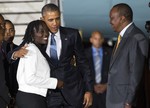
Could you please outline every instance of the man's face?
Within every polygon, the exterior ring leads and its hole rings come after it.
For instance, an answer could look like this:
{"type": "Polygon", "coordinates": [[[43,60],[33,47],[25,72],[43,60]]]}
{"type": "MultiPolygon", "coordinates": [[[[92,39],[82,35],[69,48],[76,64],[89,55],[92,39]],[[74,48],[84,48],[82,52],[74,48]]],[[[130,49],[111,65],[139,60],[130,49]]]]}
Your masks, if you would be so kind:
{"type": "Polygon", "coordinates": [[[12,43],[13,40],[15,35],[15,31],[12,24],[8,22],[6,22],[5,25],[5,33],[4,40],[10,43],[12,43]]]}
{"type": "Polygon", "coordinates": [[[93,33],[90,39],[90,41],[95,48],[100,48],[102,45],[104,41],[104,39],[100,33],[96,32],[94,33],[93,33]]]}
{"type": "Polygon", "coordinates": [[[0,16],[0,41],[1,43],[4,37],[5,29],[4,25],[5,27],[5,22],[3,17],[0,16]]]}
{"type": "Polygon", "coordinates": [[[123,29],[121,29],[122,23],[121,22],[122,18],[123,17],[119,16],[119,13],[116,8],[113,8],[110,12],[110,23],[115,32],[119,32],[123,29]]]}
{"type": "Polygon", "coordinates": [[[54,11],[50,12],[52,11],[46,11],[48,12],[44,12],[44,14],[42,18],[42,19],[47,25],[50,31],[50,32],[54,33],[58,32],[58,30],[60,26],[60,13],[58,11],[54,11]]]}

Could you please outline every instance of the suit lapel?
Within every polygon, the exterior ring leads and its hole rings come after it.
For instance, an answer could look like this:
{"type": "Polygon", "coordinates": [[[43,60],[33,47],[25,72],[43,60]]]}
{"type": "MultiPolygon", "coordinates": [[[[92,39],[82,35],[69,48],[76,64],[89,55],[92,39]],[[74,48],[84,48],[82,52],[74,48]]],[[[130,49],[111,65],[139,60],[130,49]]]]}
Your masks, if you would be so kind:
{"type": "MultiPolygon", "coordinates": [[[[121,41],[119,45],[117,50],[116,51],[114,55],[112,55],[110,65],[110,69],[116,60],[120,55],[121,51],[123,48],[124,46],[125,48],[125,45],[129,36],[130,31],[133,29],[134,25],[133,23],[130,27],[129,25],[129,27],[124,34],[124,36],[123,36],[121,41]]],[[[113,52],[114,54],[114,51],[113,52]]]]}
{"type": "Polygon", "coordinates": [[[115,61],[118,57],[119,55],[120,57],[120,53],[123,48],[125,45],[127,38],[125,38],[123,37],[115,53],[114,55],[113,53],[111,60],[110,67],[111,69],[111,67],[115,61]]]}
{"type": "Polygon", "coordinates": [[[89,50],[89,57],[91,64],[90,62],[92,70],[95,77],[95,71],[94,66],[93,55],[91,54],[93,54],[92,50],[92,46],[89,50]]]}
{"type": "MultiPolygon", "coordinates": [[[[108,53],[105,48],[103,47],[103,61],[102,61],[102,72],[103,72],[106,63],[107,64],[106,60],[105,60],[108,57],[108,53]]],[[[103,74],[103,73],[102,74],[103,74]]]]}
{"type": "Polygon", "coordinates": [[[107,57],[108,59],[109,54],[105,47],[103,47],[103,57],[102,57],[103,59],[102,63],[101,72],[102,76],[101,74],[102,81],[105,77],[104,75],[106,74],[104,73],[108,71],[105,71],[107,67],[108,63],[107,57]]]}
{"type": "MultiPolygon", "coordinates": [[[[62,46],[60,53],[60,57],[58,63],[58,65],[61,61],[65,52],[67,45],[66,41],[67,42],[68,41],[67,36],[64,29],[62,28],[64,27],[60,27],[60,34],[61,44],[61,48],[62,46]]],[[[49,56],[50,60],[49,58],[49,63],[50,63],[52,67],[56,67],[56,66],[52,61],[50,57],[49,56]]]]}
{"type": "MultiPolygon", "coordinates": [[[[92,48],[90,48],[88,52],[89,54],[90,63],[93,73],[95,79],[95,69],[94,64],[93,57],[92,53],[93,55],[92,48]]],[[[105,60],[108,54],[106,50],[105,49],[104,47],[103,50],[103,55],[102,60],[103,58],[102,63],[101,70],[102,68],[101,73],[103,77],[104,72],[103,74],[103,70],[105,65],[105,60]]]]}
{"type": "Polygon", "coordinates": [[[64,28],[60,27],[60,35],[62,47],[60,54],[59,62],[62,60],[63,56],[66,51],[67,45],[68,40],[69,41],[67,37],[67,35],[64,30],[61,30],[64,28]]]}

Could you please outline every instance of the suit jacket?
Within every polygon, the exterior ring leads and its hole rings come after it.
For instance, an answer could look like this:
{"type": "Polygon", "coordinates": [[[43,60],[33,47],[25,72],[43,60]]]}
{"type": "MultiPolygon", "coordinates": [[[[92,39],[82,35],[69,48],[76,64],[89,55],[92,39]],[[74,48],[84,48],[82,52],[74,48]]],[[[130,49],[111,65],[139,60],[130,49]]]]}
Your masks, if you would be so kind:
{"type": "Polygon", "coordinates": [[[8,89],[6,85],[5,77],[5,73],[3,65],[4,65],[3,62],[3,55],[0,49],[0,107],[2,107],[8,104],[10,99],[8,95],[8,89]]]}
{"type": "Polygon", "coordinates": [[[109,70],[108,85],[107,100],[106,106],[107,105],[114,103],[112,104],[126,103],[133,104],[134,100],[136,97],[135,95],[138,88],[138,86],[141,80],[142,74],[143,76],[145,62],[147,58],[148,52],[148,40],[140,29],[135,26],[134,23],[130,25],[125,32],[123,36],[119,46],[117,50],[113,56],[112,56],[110,65],[109,70]]]}
{"type": "MultiPolygon", "coordinates": [[[[111,49],[107,47],[103,47],[103,56],[102,67],[101,76],[102,78],[100,83],[102,84],[107,83],[108,75],[110,61],[111,55],[111,49]]],[[[95,79],[95,69],[93,59],[92,47],[91,47],[87,49],[86,48],[85,53],[87,58],[89,62],[91,70],[92,70],[92,77],[94,80],[94,84],[96,84],[95,79]]]]}
{"type": "Polygon", "coordinates": [[[51,76],[59,79],[63,81],[64,81],[64,86],[61,90],[62,93],[67,102],[72,105],[80,104],[84,101],[83,100],[84,91],[91,91],[91,93],[93,89],[92,84],[91,72],[86,58],[84,54],[84,50],[82,45],[81,38],[79,34],[78,30],[70,28],[60,27],[60,35],[62,43],[62,47],[61,51],[60,58],[57,65],[54,65],[51,60],[52,59],[49,59],[51,70],[51,76]],[[78,66],[74,66],[70,63],[74,55],[76,59],[76,65],[78,66]]]}
{"type": "Polygon", "coordinates": [[[18,60],[14,62],[10,63],[7,58],[7,54],[8,52],[13,50],[14,49],[18,47],[17,45],[13,43],[12,46],[12,48],[10,48],[10,43],[8,43],[5,41],[3,41],[2,47],[4,51],[4,61],[3,59],[5,72],[6,75],[5,76],[7,85],[9,89],[11,96],[15,97],[14,96],[16,95],[18,88],[18,84],[16,78],[16,74],[18,65],[18,61],[20,60],[18,60]]]}

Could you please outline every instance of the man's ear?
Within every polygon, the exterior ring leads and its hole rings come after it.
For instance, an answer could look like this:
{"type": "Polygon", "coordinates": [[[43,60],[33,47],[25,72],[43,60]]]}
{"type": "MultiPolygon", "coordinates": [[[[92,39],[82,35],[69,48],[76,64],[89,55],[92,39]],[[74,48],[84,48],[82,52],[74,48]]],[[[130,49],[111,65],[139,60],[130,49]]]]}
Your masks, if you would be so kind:
{"type": "Polygon", "coordinates": [[[105,40],[103,36],[101,42],[102,40],[102,42],[103,44],[105,40]]]}
{"type": "Polygon", "coordinates": [[[90,43],[92,43],[92,37],[90,37],[89,41],[90,39],[90,43]]]}
{"type": "Polygon", "coordinates": [[[122,23],[126,22],[126,19],[123,15],[122,18],[122,23]]]}

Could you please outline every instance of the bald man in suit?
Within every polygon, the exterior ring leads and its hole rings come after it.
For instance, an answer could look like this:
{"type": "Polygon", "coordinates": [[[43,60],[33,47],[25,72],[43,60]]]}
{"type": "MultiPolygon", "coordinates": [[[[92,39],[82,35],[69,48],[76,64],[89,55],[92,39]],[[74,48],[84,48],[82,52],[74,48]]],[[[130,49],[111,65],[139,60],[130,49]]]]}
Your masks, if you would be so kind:
{"type": "Polygon", "coordinates": [[[97,31],[93,31],[90,38],[90,43],[91,41],[92,46],[86,49],[85,48],[85,53],[89,61],[92,72],[92,77],[94,80],[94,85],[93,99],[93,103],[91,108],[106,108],[106,93],[107,85],[108,73],[110,61],[112,51],[111,50],[109,47],[105,47],[103,44],[104,42],[104,38],[101,32],[97,31]]]}

